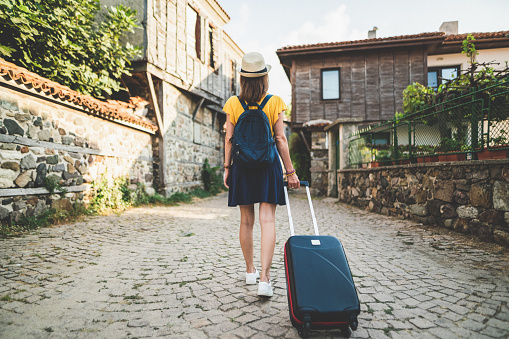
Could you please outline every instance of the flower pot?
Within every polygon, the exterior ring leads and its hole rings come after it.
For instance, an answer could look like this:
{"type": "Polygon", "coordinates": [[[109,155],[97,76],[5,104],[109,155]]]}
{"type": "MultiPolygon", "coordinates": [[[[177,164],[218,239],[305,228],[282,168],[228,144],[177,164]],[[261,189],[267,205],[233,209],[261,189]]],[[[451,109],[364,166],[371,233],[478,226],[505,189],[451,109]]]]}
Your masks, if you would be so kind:
{"type": "Polygon", "coordinates": [[[507,149],[497,150],[493,150],[483,149],[482,151],[477,153],[477,158],[480,160],[501,159],[506,159],[508,154],[507,155],[508,151],[507,149]]]}
{"type": "Polygon", "coordinates": [[[425,163],[438,162],[439,160],[439,159],[438,155],[427,155],[425,156],[417,156],[416,158],[418,163],[425,163]]]}
{"type": "Polygon", "coordinates": [[[381,167],[381,164],[378,162],[372,162],[371,164],[371,168],[374,168],[381,167]]]}
{"type": "Polygon", "coordinates": [[[401,165],[410,164],[410,159],[401,159],[403,160],[398,160],[392,161],[392,165],[401,165]]]}
{"type": "Polygon", "coordinates": [[[465,161],[466,159],[466,154],[464,153],[458,153],[456,154],[443,154],[438,155],[438,160],[441,162],[446,162],[461,161],[465,161]]]}

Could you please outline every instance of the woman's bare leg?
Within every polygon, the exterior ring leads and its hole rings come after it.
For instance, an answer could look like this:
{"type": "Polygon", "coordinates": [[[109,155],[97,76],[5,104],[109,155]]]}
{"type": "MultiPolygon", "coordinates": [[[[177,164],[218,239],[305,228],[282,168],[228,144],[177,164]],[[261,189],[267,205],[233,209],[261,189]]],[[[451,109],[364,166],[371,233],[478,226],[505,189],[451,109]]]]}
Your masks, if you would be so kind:
{"type": "Polygon", "coordinates": [[[275,246],[276,239],[275,224],[275,216],[276,204],[273,204],[261,202],[259,208],[259,217],[261,229],[261,264],[262,266],[260,280],[262,282],[269,282],[269,277],[270,269],[272,262],[275,246]]]}
{"type": "Polygon", "coordinates": [[[254,211],[254,205],[252,204],[250,205],[239,205],[241,214],[241,218],[239,236],[241,246],[246,265],[246,273],[255,273],[254,259],[253,238],[253,228],[255,216],[254,211]]]}

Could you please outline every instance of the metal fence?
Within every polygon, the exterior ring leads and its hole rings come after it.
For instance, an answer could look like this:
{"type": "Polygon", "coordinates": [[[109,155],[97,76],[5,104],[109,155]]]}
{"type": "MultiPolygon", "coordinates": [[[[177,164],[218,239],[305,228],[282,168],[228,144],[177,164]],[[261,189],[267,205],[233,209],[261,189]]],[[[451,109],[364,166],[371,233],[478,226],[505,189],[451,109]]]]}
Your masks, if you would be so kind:
{"type": "Polygon", "coordinates": [[[476,159],[487,151],[496,151],[501,152],[499,157],[506,157],[509,149],[509,76],[488,87],[471,91],[466,94],[451,97],[439,104],[434,105],[412,114],[377,125],[352,135],[349,142],[349,165],[360,165],[370,163],[372,167],[407,163],[476,159]]]}

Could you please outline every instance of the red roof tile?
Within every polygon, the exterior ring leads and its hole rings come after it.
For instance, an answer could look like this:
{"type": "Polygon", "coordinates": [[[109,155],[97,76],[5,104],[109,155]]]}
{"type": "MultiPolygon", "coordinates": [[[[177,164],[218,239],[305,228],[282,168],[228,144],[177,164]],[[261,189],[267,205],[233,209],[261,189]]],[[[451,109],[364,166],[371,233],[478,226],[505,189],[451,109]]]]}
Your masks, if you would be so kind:
{"type": "Polygon", "coordinates": [[[469,34],[473,35],[476,40],[489,39],[505,38],[509,38],[508,35],[509,35],[509,31],[497,31],[499,32],[473,33],[458,34],[452,35],[448,35],[445,39],[445,41],[462,41],[466,39],[469,34]]]}
{"type": "Polygon", "coordinates": [[[22,84],[64,101],[72,103],[82,107],[91,115],[99,116],[109,120],[119,120],[141,126],[154,132],[159,128],[146,118],[139,117],[133,114],[133,109],[140,106],[140,99],[132,98],[131,103],[110,100],[107,102],[99,100],[90,96],[81,94],[69,88],[58,83],[54,82],[7,61],[0,58],[0,76],[11,79],[22,84]]]}
{"type": "Polygon", "coordinates": [[[506,38],[508,37],[509,31],[498,31],[500,32],[476,33],[467,33],[463,34],[447,35],[443,32],[420,33],[420,34],[396,36],[383,38],[378,38],[358,40],[327,43],[323,43],[304,45],[287,46],[277,50],[280,52],[303,49],[330,48],[354,45],[370,44],[371,43],[399,41],[404,40],[416,40],[422,38],[437,37],[445,37],[444,41],[463,41],[470,34],[472,34],[476,40],[506,38]]]}
{"type": "Polygon", "coordinates": [[[372,43],[383,42],[397,41],[404,40],[414,40],[422,38],[437,37],[441,37],[446,34],[442,32],[433,32],[431,33],[423,33],[412,35],[407,35],[397,36],[382,38],[376,38],[359,40],[324,43],[304,45],[287,46],[280,49],[277,51],[286,51],[300,49],[306,49],[334,47],[338,47],[348,45],[356,45],[372,43]]]}

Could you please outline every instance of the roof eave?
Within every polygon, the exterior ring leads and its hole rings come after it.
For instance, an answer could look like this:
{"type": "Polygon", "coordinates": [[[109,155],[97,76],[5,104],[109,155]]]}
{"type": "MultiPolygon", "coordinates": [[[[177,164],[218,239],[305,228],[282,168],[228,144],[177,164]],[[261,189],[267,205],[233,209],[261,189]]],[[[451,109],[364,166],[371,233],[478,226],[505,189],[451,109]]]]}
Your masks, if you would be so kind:
{"type": "Polygon", "coordinates": [[[433,37],[427,37],[415,39],[406,39],[386,41],[381,41],[333,46],[319,46],[313,47],[313,46],[298,48],[294,48],[286,50],[284,49],[280,49],[276,51],[279,57],[294,56],[311,54],[322,53],[333,53],[346,52],[384,48],[392,48],[414,46],[420,46],[431,45],[435,43],[440,43],[444,40],[444,36],[435,36],[433,37]]]}

